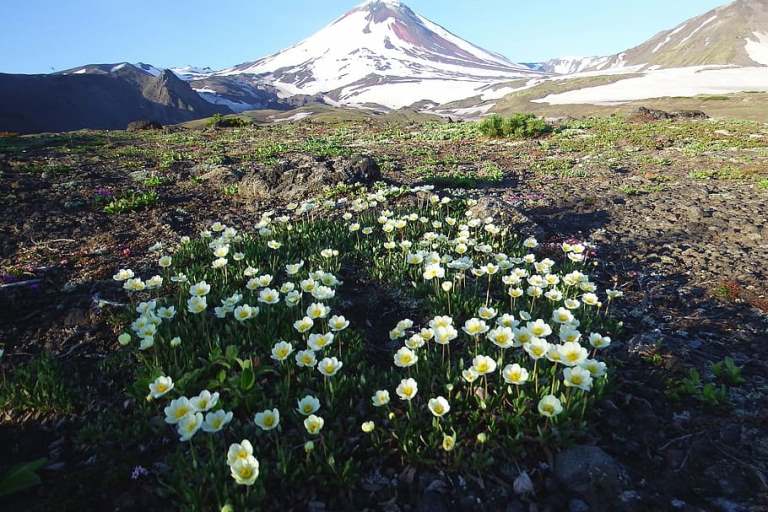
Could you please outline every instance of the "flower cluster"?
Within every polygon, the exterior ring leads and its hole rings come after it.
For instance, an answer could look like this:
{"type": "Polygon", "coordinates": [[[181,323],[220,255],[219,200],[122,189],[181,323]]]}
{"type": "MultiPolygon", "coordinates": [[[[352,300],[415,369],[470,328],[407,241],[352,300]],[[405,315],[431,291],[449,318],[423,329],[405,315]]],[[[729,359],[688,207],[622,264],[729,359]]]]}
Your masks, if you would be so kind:
{"type": "MultiPolygon", "coordinates": [[[[380,188],[321,203],[310,201],[288,206],[286,215],[265,212],[250,233],[217,222],[202,231],[197,239],[184,239],[174,248],[162,245],[152,248],[160,273],[144,282],[130,269],[121,270],[114,276],[130,294],[136,316],[117,341],[128,348],[138,338],[137,358],[149,387],[148,401],[170,400],[162,411],[181,441],[193,445],[196,432],[228,431],[244,441],[229,445],[227,460],[235,484],[250,486],[257,483],[260,460],[278,476],[297,466],[322,467],[330,460],[348,459],[347,464],[365,464],[355,458],[356,443],[345,440],[349,422],[359,426],[373,450],[445,465],[469,450],[515,449],[519,434],[540,435],[556,423],[559,429],[580,421],[605,385],[609,369],[600,354],[610,346],[619,325],[608,315],[608,306],[622,295],[620,290],[601,290],[588,273],[593,252],[588,245],[572,241],[542,255],[539,241],[514,234],[492,217],[473,214],[473,200],[437,196],[424,187],[414,189],[380,188]],[[374,293],[372,285],[391,288],[420,306],[402,309],[419,314],[391,323],[383,341],[372,334],[381,320],[375,304],[362,314],[340,276],[365,293],[374,293]],[[403,208],[396,203],[404,194],[416,198],[403,208]],[[436,448],[444,453],[442,459],[427,455],[436,448]],[[192,397],[180,395],[189,390],[205,389],[192,397]]],[[[210,465],[215,468],[215,453],[224,436],[209,436],[210,465]]]]}

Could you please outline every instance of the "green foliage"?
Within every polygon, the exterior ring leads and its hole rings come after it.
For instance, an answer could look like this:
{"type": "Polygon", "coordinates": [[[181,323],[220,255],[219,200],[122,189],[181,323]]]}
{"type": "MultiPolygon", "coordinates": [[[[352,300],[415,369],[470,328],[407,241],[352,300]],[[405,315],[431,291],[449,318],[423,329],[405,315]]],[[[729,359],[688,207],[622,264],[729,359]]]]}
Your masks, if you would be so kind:
{"type": "Polygon", "coordinates": [[[764,179],[758,182],[758,187],[764,190],[768,190],[768,179],[764,179]]]}
{"type": "Polygon", "coordinates": [[[339,141],[332,138],[321,138],[309,137],[302,146],[301,150],[319,157],[332,158],[351,154],[351,150],[343,145],[339,141]]]}
{"type": "Polygon", "coordinates": [[[143,192],[145,193],[132,192],[111,201],[104,207],[104,212],[111,214],[119,214],[137,210],[154,205],[159,201],[159,195],[154,191],[143,192]]]}
{"type": "Polygon", "coordinates": [[[157,175],[153,175],[143,180],[143,185],[149,188],[153,188],[161,186],[167,183],[168,180],[165,178],[157,175]]]}
{"type": "Polygon", "coordinates": [[[0,497],[6,496],[23,491],[41,484],[41,480],[37,472],[47,464],[47,459],[41,458],[30,462],[19,464],[14,466],[4,473],[0,475],[0,497]]]}
{"type": "Polygon", "coordinates": [[[73,410],[74,402],[74,397],[61,365],[48,352],[14,369],[10,376],[5,376],[0,384],[0,409],[18,412],[29,412],[41,414],[56,412],[66,414],[73,410]]]}
{"type": "Polygon", "coordinates": [[[667,391],[668,396],[675,400],[680,400],[686,397],[694,398],[703,404],[712,407],[721,407],[728,403],[728,391],[725,385],[717,385],[713,383],[704,383],[698,370],[694,369],[690,369],[684,377],[670,382],[667,391]]]}
{"type": "Polygon", "coordinates": [[[746,381],[742,375],[742,368],[736,365],[734,361],[731,357],[726,357],[725,359],[717,363],[711,364],[711,369],[716,378],[727,385],[736,386],[743,384],[746,381]]]}
{"type": "Polygon", "coordinates": [[[424,181],[429,184],[440,187],[453,188],[463,188],[468,189],[480,187],[484,185],[497,184],[503,180],[504,176],[503,171],[498,165],[493,162],[487,162],[478,170],[454,170],[446,172],[437,172],[431,169],[427,169],[424,173],[425,177],[424,181]]]}
{"type": "Polygon", "coordinates": [[[236,183],[231,185],[225,186],[222,190],[223,194],[229,196],[234,196],[238,195],[239,191],[239,187],[236,183]]]}
{"type": "Polygon", "coordinates": [[[504,118],[496,114],[489,116],[479,123],[480,132],[485,136],[498,138],[503,137],[528,138],[536,138],[552,132],[553,127],[544,120],[532,114],[519,113],[507,118],[504,118]]]}
{"type": "Polygon", "coordinates": [[[253,123],[249,120],[245,118],[237,116],[225,116],[217,113],[208,120],[207,125],[208,127],[217,128],[241,128],[253,125],[253,123]]]}
{"type": "Polygon", "coordinates": [[[624,185],[619,187],[619,191],[623,193],[628,196],[637,196],[650,194],[660,192],[664,190],[664,186],[661,184],[656,184],[654,185],[646,185],[640,186],[628,185],[624,185]]]}

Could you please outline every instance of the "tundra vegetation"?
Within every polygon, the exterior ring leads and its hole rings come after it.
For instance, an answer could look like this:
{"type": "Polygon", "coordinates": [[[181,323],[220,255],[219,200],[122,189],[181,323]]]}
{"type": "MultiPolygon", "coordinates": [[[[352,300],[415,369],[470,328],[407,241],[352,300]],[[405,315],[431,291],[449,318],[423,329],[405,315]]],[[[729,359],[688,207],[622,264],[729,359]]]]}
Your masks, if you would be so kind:
{"type": "Polygon", "coordinates": [[[313,120],[269,125],[214,118],[208,128],[127,132],[92,132],[0,137],[4,233],[0,298],[6,314],[0,329],[0,437],[10,456],[0,460],[0,504],[41,511],[55,503],[67,509],[93,502],[106,509],[250,510],[269,506],[374,509],[385,503],[418,505],[436,492],[452,504],[470,496],[490,509],[531,502],[562,509],[574,498],[618,510],[626,496],[661,510],[677,499],[707,509],[717,498],[740,502],[723,488],[760,487],[764,447],[746,441],[765,430],[752,404],[766,396],[757,361],[765,354],[765,283],[768,129],[755,122],[688,119],[641,120],[615,115],[549,123],[525,114],[459,123],[313,120]],[[614,455],[617,478],[586,490],[563,475],[561,461],[574,445],[598,446],[614,455]]]}

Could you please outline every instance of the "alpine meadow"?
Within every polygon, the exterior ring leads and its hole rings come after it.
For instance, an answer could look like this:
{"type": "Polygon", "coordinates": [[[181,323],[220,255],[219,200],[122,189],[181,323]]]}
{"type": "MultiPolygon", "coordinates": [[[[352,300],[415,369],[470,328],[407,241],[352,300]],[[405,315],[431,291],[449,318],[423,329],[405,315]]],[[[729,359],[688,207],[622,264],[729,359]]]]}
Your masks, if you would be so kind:
{"type": "MultiPolygon", "coordinates": [[[[418,12],[398,0],[373,0],[328,14],[328,24],[288,48],[239,63],[243,32],[231,26],[246,19],[265,48],[285,17],[307,21],[321,7],[303,0],[267,8],[237,2],[238,17],[213,15],[190,4],[186,29],[159,40],[155,23],[179,23],[177,13],[139,1],[130,17],[110,6],[79,0],[66,6],[3,6],[11,25],[31,17],[40,23],[38,41],[9,27],[0,61],[0,418],[0,509],[26,511],[258,511],[759,512],[768,508],[768,148],[768,0],[739,0],[676,19],[690,1],[669,9],[655,0],[642,6],[648,19],[627,20],[628,5],[588,0],[571,34],[551,34],[564,53],[541,61],[486,49],[459,35],[465,5],[420,0],[418,12]],[[623,50],[615,31],[589,20],[614,18],[614,23],[669,27],[623,50]],[[567,41],[579,39],[617,52],[572,58],[567,41]],[[207,38],[226,68],[196,59],[192,40],[207,38]],[[167,65],[180,48],[187,49],[191,64],[167,65]],[[137,60],[130,47],[156,51],[137,60]],[[104,59],[73,66],[84,54],[104,59]],[[23,65],[46,72],[11,73],[23,65]],[[133,14],[154,17],[133,25],[133,14]]],[[[536,7],[487,0],[472,7],[485,22],[486,41],[515,43],[514,28],[568,15],[553,6],[544,19],[536,7]]]]}

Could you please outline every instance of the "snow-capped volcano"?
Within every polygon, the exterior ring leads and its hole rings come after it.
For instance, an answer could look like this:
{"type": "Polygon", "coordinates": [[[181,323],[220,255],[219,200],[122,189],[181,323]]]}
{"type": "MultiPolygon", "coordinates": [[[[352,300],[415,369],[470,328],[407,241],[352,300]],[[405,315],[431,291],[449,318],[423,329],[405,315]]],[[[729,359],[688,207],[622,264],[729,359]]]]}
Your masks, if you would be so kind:
{"type": "Polygon", "coordinates": [[[472,44],[416,13],[404,4],[394,0],[372,0],[356,7],[310,37],[294,46],[270,56],[215,73],[219,76],[247,75],[276,87],[284,96],[324,94],[329,101],[344,104],[377,104],[396,108],[424,100],[441,103],[476,95],[481,87],[518,78],[541,76],[541,73],[472,44]]]}

